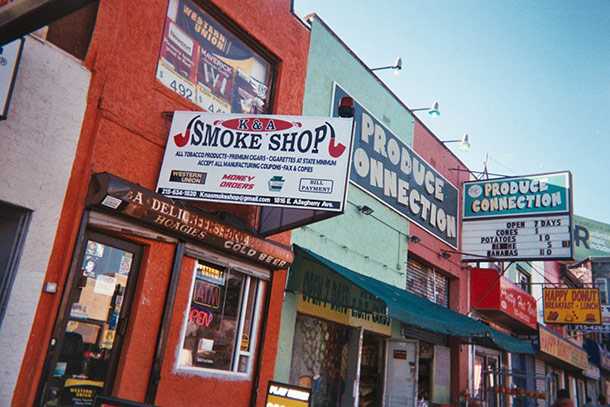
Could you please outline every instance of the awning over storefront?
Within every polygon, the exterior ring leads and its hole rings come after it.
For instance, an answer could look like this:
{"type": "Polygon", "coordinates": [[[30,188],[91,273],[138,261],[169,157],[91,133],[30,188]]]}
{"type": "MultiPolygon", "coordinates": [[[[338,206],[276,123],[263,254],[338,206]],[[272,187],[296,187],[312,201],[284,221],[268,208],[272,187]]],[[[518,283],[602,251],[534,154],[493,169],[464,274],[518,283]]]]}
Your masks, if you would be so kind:
{"type": "MultiPolygon", "coordinates": [[[[369,293],[386,305],[389,316],[402,322],[431,332],[458,337],[487,346],[494,346],[511,353],[523,353],[530,354],[534,353],[531,343],[524,341],[502,333],[481,322],[463,315],[410,293],[405,290],[355,272],[306,249],[295,245],[295,261],[290,274],[288,289],[303,292],[303,297],[312,298],[319,302],[332,302],[338,298],[330,298],[334,293],[332,287],[328,287],[328,283],[320,281],[320,272],[316,273],[316,269],[323,268],[322,272],[333,272],[352,284],[369,293]],[[311,281],[318,281],[319,289],[311,289],[311,281]]],[[[360,305],[352,300],[352,304],[348,303],[335,304],[340,307],[358,309],[360,305]]],[[[346,298],[338,297],[339,301],[346,298]]]]}

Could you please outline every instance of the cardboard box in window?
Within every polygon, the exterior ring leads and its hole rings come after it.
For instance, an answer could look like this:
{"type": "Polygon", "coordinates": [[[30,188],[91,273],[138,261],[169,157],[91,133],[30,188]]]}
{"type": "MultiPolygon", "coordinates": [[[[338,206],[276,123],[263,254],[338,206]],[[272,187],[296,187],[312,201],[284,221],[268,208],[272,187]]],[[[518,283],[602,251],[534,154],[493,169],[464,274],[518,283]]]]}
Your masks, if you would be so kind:
{"type": "Polygon", "coordinates": [[[86,285],[82,289],[78,303],[81,307],[82,311],[85,313],[87,318],[102,321],[107,321],[108,313],[111,303],[112,295],[108,295],[97,293],[95,289],[96,283],[96,279],[88,277],[86,285]]]}

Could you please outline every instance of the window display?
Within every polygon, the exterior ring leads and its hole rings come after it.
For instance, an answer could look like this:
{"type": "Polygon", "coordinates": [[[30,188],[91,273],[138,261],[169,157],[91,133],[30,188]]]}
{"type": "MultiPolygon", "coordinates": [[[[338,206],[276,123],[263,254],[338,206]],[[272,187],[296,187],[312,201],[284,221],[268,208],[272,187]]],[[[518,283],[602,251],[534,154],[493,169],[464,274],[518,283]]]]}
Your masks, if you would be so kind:
{"type": "Polygon", "coordinates": [[[192,368],[199,368],[247,372],[251,353],[251,340],[258,287],[258,280],[235,270],[198,260],[196,265],[183,342],[179,363],[179,367],[192,368]]]}
{"type": "Polygon", "coordinates": [[[194,2],[189,0],[170,0],[166,20],[157,71],[157,79],[173,91],[209,112],[258,114],[270,112],[270,94],[272,65],[194,2]]]}

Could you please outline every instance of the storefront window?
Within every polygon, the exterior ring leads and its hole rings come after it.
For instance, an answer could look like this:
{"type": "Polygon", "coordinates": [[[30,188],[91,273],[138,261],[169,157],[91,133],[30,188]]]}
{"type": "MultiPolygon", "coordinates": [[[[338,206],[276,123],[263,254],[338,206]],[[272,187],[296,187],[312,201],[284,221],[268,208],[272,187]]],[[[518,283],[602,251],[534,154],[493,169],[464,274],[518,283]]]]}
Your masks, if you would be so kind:
{"type": "Polygon", "coordinates": [[[254,50],[217,20],[191,0],[170,0],[166,20],[157,71],[157,78],[163,85],[209,112],[258,114],[270,112],[270,100],[272,76],[272,65],[259,53],[254,50]]]}
{"type": "Polygon", "coordinates": [[[204,262],[198,261],[195,268],[195,273],[180,358],[179,366],[185,368],[198,368],[231,371],[247,373],[252,353],[252,341],[254,325],[255,306],[258,294],[259,286],[257,279],[232,269],[204,262]]]}
{"type": "Polygon", "coordinates": [[[595,287],[599,288],[600,292],[600,300],[603,305],[608,304],[608,295],[607,280],[604,278],[596,278],[595,281],[595,287]]]}

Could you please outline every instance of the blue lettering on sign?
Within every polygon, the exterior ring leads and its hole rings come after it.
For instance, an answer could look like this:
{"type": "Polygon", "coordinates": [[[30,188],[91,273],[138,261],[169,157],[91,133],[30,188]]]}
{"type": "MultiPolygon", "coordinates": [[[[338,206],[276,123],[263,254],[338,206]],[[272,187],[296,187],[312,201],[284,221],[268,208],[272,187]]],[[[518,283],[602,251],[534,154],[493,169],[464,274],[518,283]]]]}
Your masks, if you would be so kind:
{"type": "MultiPolygon", "coordinates": [[[[350,181],[382,202],[398,213],[421,227],[446,243],[457,248],[457,240],[458,190],[437,171],[379,121],[359,103],[354,100],[354,143],[350,181]]],[[[341,98],[350,95],[335,83],[333,105],[333,116],[338,116],[338,108],[341,98]]]]}

